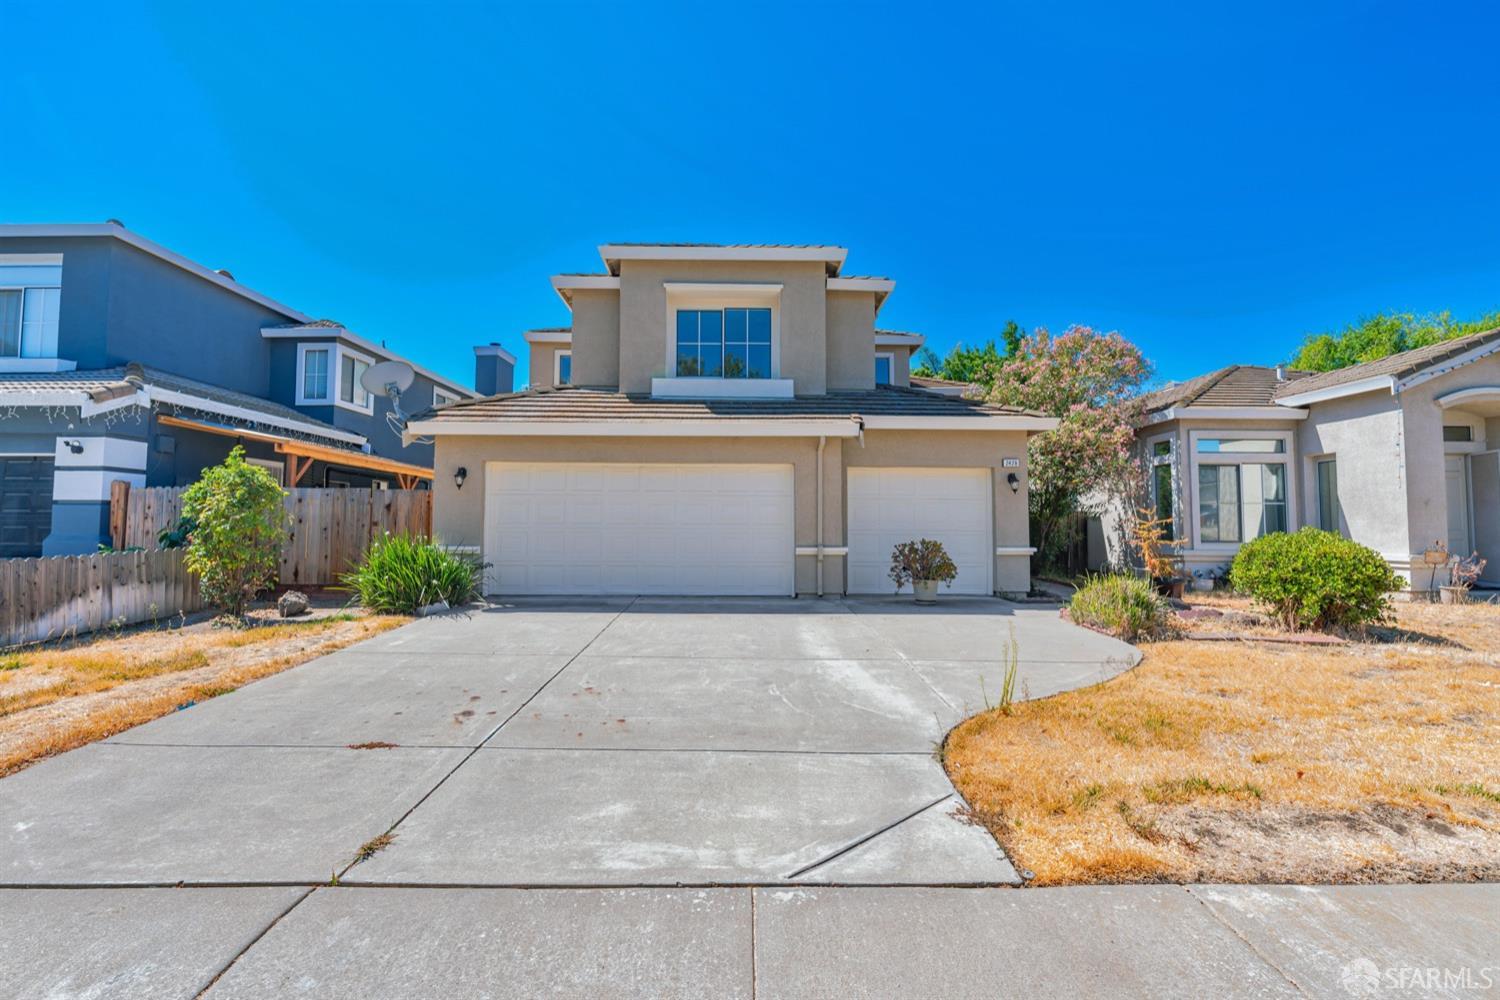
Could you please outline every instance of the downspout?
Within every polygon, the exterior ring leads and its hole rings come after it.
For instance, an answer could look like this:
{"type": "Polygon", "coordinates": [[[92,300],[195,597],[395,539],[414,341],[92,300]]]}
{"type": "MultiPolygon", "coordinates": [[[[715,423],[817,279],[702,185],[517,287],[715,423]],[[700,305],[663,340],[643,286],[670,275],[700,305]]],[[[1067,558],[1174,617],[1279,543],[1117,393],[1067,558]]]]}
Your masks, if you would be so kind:
{"type": "Polygon", "coordinates": [[[826,444],[826,435],[820,435],[818,441],[816,464],[816,516],[815,539],[817,551],[816,575],[817,595],[821,599],[824,595],[824,452],[826,444]]]}

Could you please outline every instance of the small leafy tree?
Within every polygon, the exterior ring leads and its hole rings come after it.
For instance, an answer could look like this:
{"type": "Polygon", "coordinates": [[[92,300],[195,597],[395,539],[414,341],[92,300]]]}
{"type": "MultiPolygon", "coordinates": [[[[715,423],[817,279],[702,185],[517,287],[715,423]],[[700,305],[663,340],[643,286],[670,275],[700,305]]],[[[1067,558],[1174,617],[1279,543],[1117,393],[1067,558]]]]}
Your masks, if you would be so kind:
{"type": "Polygon", "coordinates": [[[924,539],[899,543],[893,549],[889,575],[894,582],[898,591],[902,586],[921,581],[933,581],[951,584],[957,575],[957,568],[939,541],[924,539]]]}
{"type": "Polygon", "coordinates": [[[1150,367],[1138,348],[1118,333],[1100,333],[1088,327],[1074,326],[1056,337],[1041,327],[1021,339],[1017,351],[998,366],[991,381],[990,402],[1036,410],[1060,418],[1059,428],[1032,438],[1029,445],[1029,501],[1042,563],[1055,559],[1068,540],[1062,529],[1078,512],[1090,512],[1135,490],[1138,473],[1134,459],[1134,428],[1139,407],[1132,399],[1150,376],[1150,367]]]}
{"type": "Polygon", "coordinates": [[[183,518],[193,523],[185,558],[187,567],[199,577],[201,590],[208,603],[232,615],[242,616],[247,603],[275,582],[286,527],[282,489],[266,471],[245,461],[243,447],[236,446],[222,464],[205,470],[201,478],[186,490],[183,500],[183,518]]]}

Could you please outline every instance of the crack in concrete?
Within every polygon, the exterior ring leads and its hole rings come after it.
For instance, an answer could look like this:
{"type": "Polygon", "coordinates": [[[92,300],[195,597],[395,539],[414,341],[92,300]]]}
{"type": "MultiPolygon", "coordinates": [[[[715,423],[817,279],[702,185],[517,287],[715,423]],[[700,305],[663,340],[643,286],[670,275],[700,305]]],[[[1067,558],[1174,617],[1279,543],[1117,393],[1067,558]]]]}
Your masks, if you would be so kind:
{"type": "Polygon", "coordinates": [[[1184,891],[1202,907],[1216,923],[1222,926],[1246,946],[1249,951],[1279,975],[1295,990],[1301,995],[1310,996],[1306,989],[1286,970],[1264,953],[1230,921],[1218,912],[1211,902],[1198,894],[1193,886],[1183,886],[1184,891]]]}

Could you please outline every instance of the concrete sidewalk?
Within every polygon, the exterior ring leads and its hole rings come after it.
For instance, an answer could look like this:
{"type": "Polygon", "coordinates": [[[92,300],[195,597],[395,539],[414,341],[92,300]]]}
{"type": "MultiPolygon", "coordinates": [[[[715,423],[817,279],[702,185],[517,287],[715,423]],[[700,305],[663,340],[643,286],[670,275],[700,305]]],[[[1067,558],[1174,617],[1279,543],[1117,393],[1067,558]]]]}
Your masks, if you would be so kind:
{"type": "Polygon", "coordinates": [[[1500,887],[1435,885],[1378,887],[1128,886],[1060,889],[780,888],[661,889],[263,888],[0,890],[0,997],[31,997],[387,998],[567,997],[944,998],[1483,996],[1500,993],[1500,887]]]}

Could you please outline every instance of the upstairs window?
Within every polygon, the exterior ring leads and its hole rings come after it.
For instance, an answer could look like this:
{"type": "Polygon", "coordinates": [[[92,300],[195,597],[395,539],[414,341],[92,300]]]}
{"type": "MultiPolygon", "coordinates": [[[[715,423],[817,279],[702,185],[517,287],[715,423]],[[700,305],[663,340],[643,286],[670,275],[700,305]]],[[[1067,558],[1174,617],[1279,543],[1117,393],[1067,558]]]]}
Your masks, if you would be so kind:
{"type": "Polygon", "coordinates": [[[452,404],[458,401],[458,397],[443,391],[435,387],[433,391],[433,407],[436,408],[452,404]]]}
{"type": "Polygon", "coordinates": [[[341,349],[340,401],[344,404],[360,410],[371,410],[371,399],[361,382],[361,378],[370,366],[370,360],[341,349]]]}
{"type": "Polygon", "coordinates": [[[61,265],[0,265],[0,358],[56,358],[58,354],[58,329],[61,265]]]}
{"type": "Polygon", "coordinates": [[[319,347],[317,348],[304,348],[302,354],[299,403],[320,402],[330,402],[329,381],[331,347],[319,347]]]}
{"type": "Polygon", "coordinates": [[[876,385],[889,385],[893,383],[893,354],[875,354],[875,376],[874,380],[876,385]]]}
{"type": "Polygon", "coordinates": [[[680,377],[738,378],[771,379],[771,310],[767,308],[727,308],[722,310],[678,310],[677,315],[676,346],[676,375],[680,377]]]}
{"type": "Polygon", "coordinates": [[[561,386],[571,385],[571,351],[556,351],[555,356],[554,384],[561,386]]]}

